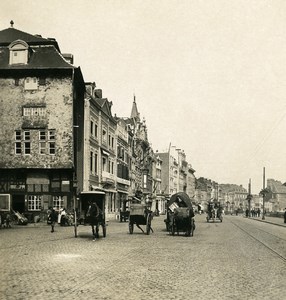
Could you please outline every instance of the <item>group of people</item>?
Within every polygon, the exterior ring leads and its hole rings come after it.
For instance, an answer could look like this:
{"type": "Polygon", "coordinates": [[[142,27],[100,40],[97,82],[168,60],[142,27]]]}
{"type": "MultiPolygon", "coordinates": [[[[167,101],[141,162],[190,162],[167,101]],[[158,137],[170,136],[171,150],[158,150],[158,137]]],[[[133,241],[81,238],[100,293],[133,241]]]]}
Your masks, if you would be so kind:
{"type": "Polygon", "coordinates": [[[261,211],[258,207],[258,209],[251,209],[249,212],[249,209],[246,209],[246,217],[260,217],[261,213],[261,211]]]}
{"type": "Polygon", "coordinates": [[[63,226],[69,223],[68,220],[67,212],[66,212],[65,208],[60,209],[59,213],[56,212],[54,208],[50,207],[48,213],[48,224],[52,225],[51,226],[51,232],[54,232],[54,229],[56,222],[60,225],[63,226]]]}

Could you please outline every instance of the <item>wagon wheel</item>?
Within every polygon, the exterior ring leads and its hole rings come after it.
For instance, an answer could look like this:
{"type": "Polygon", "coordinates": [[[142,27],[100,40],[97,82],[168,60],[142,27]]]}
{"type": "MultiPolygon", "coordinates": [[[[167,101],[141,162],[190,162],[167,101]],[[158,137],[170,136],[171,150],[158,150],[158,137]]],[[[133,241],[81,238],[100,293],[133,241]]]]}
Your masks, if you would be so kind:
{"type": "Polygon", "coordinates": [[[104,223],[102,226],[103,234],[104,239],[106,236],[106,226],[104,223]]]}
{"type": "Polygon", "coordinates": [[[193,236],[194,230],[194,221],[195,220],[191,219],[191,225],[190,232],[190,236],[193,236]]]}
{"type": "Polygon", "coordinates": [[[149,214],[147,215],[146,226],[146,234],[149,235],[150,234],[151,226],[151,214],[149,214]]]}
{"type": "Polygon", "coordinates": [[[129,223],[129,233],[132,234],[133,234],[134,228],[134,224],[130,222],[129,223]]]}
{"type": "Polygon", "coordinates": [[[176,221],[173,221],[171,227],[171,233],[174,237],[176,229],[175,222],[176,221]]]}

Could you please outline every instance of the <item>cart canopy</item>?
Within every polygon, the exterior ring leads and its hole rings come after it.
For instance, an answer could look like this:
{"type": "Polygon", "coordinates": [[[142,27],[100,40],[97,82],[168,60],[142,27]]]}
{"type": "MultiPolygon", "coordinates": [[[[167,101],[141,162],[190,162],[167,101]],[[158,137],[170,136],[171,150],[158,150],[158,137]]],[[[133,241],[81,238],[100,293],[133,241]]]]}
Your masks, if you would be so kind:
{"type": "Polygon", "coordinates": [[[192,209],[192,202],[188,195],[186,193],[182,192],[179,192],[172,195],[169,201],[168,206],[170,209],[174,206],[181,207],[187,207],[192,209]]]}

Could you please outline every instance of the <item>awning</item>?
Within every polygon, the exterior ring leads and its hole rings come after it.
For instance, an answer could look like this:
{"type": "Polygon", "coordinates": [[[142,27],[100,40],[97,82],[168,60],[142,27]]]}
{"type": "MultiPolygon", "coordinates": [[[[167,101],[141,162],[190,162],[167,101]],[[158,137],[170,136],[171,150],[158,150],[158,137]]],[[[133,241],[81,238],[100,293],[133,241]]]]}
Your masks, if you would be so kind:
{"type": "Polygon", "coordinates": [[[102,149],[101,148],[102,154],[103,154],[107,156],[111,155],[110,154],[110,153],[102,149]]]}
{"type": "Polygon", "coordinates": [[[104,194],[106,193],[102,191],[98,191],[94,190],[95,191],[83,191],[79,194],[104,194]]]}
{"type": "Polygon", "coordinates": [[[117,193],[117,191],[112,189],[104,189],[105,192],[113,193],[117,193]]]}
{"type": "Polygon", "coordinates": [[[123,190],[117,189],[117,192],[121,193],[128,194],[128,192],[123,190]]]}

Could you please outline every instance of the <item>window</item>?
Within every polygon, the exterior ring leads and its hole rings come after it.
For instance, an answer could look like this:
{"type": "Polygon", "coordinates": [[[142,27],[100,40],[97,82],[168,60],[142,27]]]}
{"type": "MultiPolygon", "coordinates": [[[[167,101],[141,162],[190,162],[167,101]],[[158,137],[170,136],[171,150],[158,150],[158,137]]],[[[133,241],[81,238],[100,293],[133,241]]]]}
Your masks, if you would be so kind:
{"type": "Polygon", "coordinates": [[[41,196],[35,195],[29,195],[28,198],[28,210],[33,211],[41,210],[41,196]]]}
{"type": "Polygon", "coordinates": [[[93,153],[91,150],[90,155],[90,172],[93,173],[93,153]]]}
{"type": "Polygon", "coordinates": [[[39,153],[42,154],[46,154],[46,131],[42,130],[40,130],[39,133],[39,153]]]}
{"type": "Polygon", "coordinates": [[[94,172],[97,173],[98,172],[97,168],[98,170],[98,164],[97,166],[98,162],[97,164],[98,158],[97,152],[96,154],[95,152],[94,165],[94,172]]]}
{"type": "Polygon", "coordinates": [[[25,80],[24,85],[24,89],[27,90],[37,90],[38,88],[38,81],[36,77],[27,77],[25,80]]]}
{"type": "Polygon", "coordinates": [[[54,155],[56,152],[55,136],[55,130],[49,130],[48,133],[48,137],[49,143],[48,141],[49,149],[49,154],[54,155]]]}
{"type": "Polygon", "coordinates": [[[102,159],[102,170],[105,171],[107,170],[107,160],[104,156],[102,159]]]}
{"type": "Polygon", "coordinates": [[[94,128],[94,124],[93,121],[90,121],[90,135],[93,136],[94,134],[94,130],[93,132],[94,128]]]}
{"type": "Polygon", "coordinates": [[[64,200],[62,196],[53,196],[53,208],[57,210],[61,210],[59,209],[64,208],[64,200]]]}
{"type": "Polygon", "coordinates": [[[28,62],[28,49],[29,47],[27,43],[23,41],[19,40],[12,42],[9,46],[9,63],[10,65],[19,64],[27,64],[28,62]]]}
{"type": "Polygon", "coordinates": [[[31,148],[30,135],[30,131],[24,131],[24,154],[31,154],[31,148]]]}
{"type": "Polygon", "coordinates": [[[96,124],[94,124],[94,134],[97,139],[98,136],[98,125],[96,124]]]}
{"type": "Polygon", "coordinates": [[[23,107],[23,116],[45,116],[46,114],[46,107],[23,107]]]}
{"type": "Polygon", "coordinates": [[[39,79],[39,85],[46,85],[46,78],[42,77],[40,78],[39,79]]]}
{"type": "Polygon", "coordinates": [[[102,132],[102,142],[106,144],[107,142],[107,133],[106,129],[103,129],[102,132]]]}

